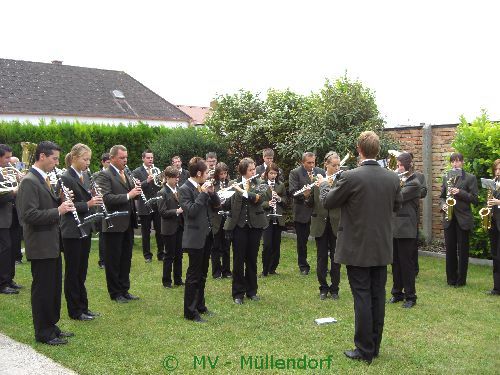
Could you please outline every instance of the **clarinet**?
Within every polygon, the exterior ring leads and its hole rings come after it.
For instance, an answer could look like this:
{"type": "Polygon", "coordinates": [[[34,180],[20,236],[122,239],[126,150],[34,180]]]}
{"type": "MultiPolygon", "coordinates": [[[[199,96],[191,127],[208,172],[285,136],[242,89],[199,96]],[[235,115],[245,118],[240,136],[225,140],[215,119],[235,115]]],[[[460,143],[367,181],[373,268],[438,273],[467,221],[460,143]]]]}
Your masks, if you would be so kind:
{"type": "MultiPolygon", "coordinates": [[[[82,225],[83,225],[80,220],[78,214],[76,210],[72,211],[73,216],[80,231],[80,238],[83,238],[88,236],[88,234],[83,230],[82,225]]],[[[69,190],[64,184],[61,178],[59,178],[58,181],[61,187],[63,193],[65,197],[66,201],[72,201],[71,195],[69,190]]]]}
{"type": "MultiPolygon", "coordinates": [[[[109,213],[105,205],[103,200],[101,204],[102,214],[104,214],[104,218],[108,229],[113,227],[113,225],[111,221],[109,213]]],[[[91,187],[94,190],[95,194],[102,197],[102,193],[99,186],[98,185],[95,181],[90,171],[88,171],[89,179],[90,179],[91,187]]]]}
{"type": "MultiPolygon", "coordinates": [[[[140,181],[139,181],[134,177],[133,176],[128,166],[125,166],[124,172],[125,170],[125,172],[134,183],[136,187],[139,186],[140,186],[140,181]]],[[[153,213],[153,210],[150,205],[151,202],[149,202],[141,188],[141,198],[143,201],[143,202],[148,209],[149,211],[149,213],[153,213]]]]}

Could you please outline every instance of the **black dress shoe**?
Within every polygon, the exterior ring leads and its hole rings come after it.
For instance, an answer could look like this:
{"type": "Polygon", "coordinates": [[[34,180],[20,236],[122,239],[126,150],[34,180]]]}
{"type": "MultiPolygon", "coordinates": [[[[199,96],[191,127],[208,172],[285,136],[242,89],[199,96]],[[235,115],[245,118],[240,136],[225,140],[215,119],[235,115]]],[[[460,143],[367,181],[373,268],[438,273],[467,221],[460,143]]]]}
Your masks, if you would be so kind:
{"type": "Polygon", "coordinates": [[[128,303],[128,299],[123,296],[119,296],[113,299],[113,300],[118,303],[128,303]]]}
{"type": "Polygon", "coordinates": [[[269,274],[272,275],[280,275],[275,271],[270,271],[269,274]]]}
{"type": "Polygon", "coordinates": [[[234,303],[238,305],[242,305],[243,303],[243,299],[241,298],[235,298],[234,301],[234,303]]]}
{"type": "Polygon", "coordinates": [[[57,336],[60,338],[65,338],[72,337],[76,336],[73,334],[75,333],[69,332],[60,331],[59,335],[57,336]]]}
{"type": "Polygon", "coordinates": [[[82,321],[89,321],[94,319],[95,318],[91,316],[84,313],[82,313],[82,314],[75,318],[73,318],[71,319],[82,321]]]}
{"type": "Polygon", "coordinates": [[[393,297],[395,296],[391,297],[389,301],[387,302],[391,304],[392,304],[400,302],[404,300],[405,299],[398,297],[393,297]]]}
{"type": "Polygon", "coordinates": [[[182,280],[178,282],[175,282],[174,285],[176,286],[184,286],[185,284],[182,280]]]}
{"type": "Polygon", "coordinates": [[[12,281],[10,285],[9,284],[10,288],[14,289],[19,290],[23,288],[24,287],[18,284],[14,281],[12,281]]]}
{"type": "Polygon", "coordinates": [[[132,295],[133,294],[127,293],[122,296],[128,300],[139,300],[140,298],[140,297],[132,295]]]}
{"type": "Polygon", "coordinates": [[[167,288],[172,288],[172,284],[170,283],[166,283],[162,285],[164,286],[162,287],[167,288]]]}
{"type": "Polygon", "coordinates": [[[150,258],[145,258],[145,263],[151,263],[152,261],[152,259],[150,258]]]}
{"type": "Polygon", "coordinates": [[[331,298],[334,300],[338,300],[339,298],[339,297],[338,293],[331,293],[331,298]]]}
{"type": "Polygon", "coordinates": [[[500,295],[500,291],[496,290],[497,289],[493,289],[487,292],[486,293],[486,294],[494,296],[496,296],[500,295]]]}
{"type": "Polygon", "coordinates": [[[228,273],[226,273],[221,276],[224,278],[228,278],[228,279],[232,278],[232,273],[230,272],[228,273]]]}
{"type": "Polygon", "coordinates": [[[364,361],[369,364],[372,362],[372,359],[368,359],[364,357],[360,351],[356,348],[357,349],[345,351],[344,354],[350,359],[356,360],[360,360],[364,361]]]}
{"type": "Polygon", "coordinates": [[[196,317],[192,320],[197,323],[206,323],[207,321],[199,316],[196,317]]]}
{"type": "Polygon", "coordinates": [[[218,279],[216,280],[221,279],[222,279],[222,275],[220,274],[214,274],[216,275],[212,275],[213,279],[218,279]]]}
{"type": "Polygon", "coordinates": [[[87,315],[93,317],[97,317],[101,316],[100,313],[91,311],[89,310],[88,310],[84,313],[87,315]]]}
{"type": "Polygon", "coordinates": [[[407,302],[406,300],[402,306],[404,308],[411,308],[415,306],[416,305],[416,301],[407,300],[407,302]]]}
{"type": "Polygon", "coordinates": [[[202,314],[208,317],[214,317],[216,314],[213,312],[207,309],[208,310],[206,310],[202,312],[199,313],[202,314]]]}
{"type": "Polygon", "coordinates": [[[19,294],[19,291],[16,289],[14,289],[8,286],[1,289],[0,290],[0,294],[6,294],[10,295],[15,294],[19,294]]]}
{"type": "Polygon", "coordinates": [[[100,261],[98,261],[98,266],[100,269],[104,269],[105,265],[104,266],[104,262],[100,261]]]}
{"type": "Polygon", "coordinates": [[[63,345],[68,343],[68,340],[62,338],[57,337],[43,343],[49,345],[63,345]]]}
{"type": "Polygon", "coordinates": [[[327,296],[327,293],[320,293],[320,300],[326,300],[327,296]]]}
{"type": "Polygon", "coordinates": [[[308,275],[309,274],[309,270],[303,269],[305,270],[302,270],[300,271],[301,275],[308,275]]]}
{"type": "Polygon", "coordinates": [[[15,263],[15,265],[22,265],[23,263],[23,261],[21,260],[16,260],[15,263]]]}
{"type": "Polygon", "coordinates": [[[254,296],[249,296],[248,298],[253,301],[260,301],[260,297],[257,295],[252,295],[254,296]]]}

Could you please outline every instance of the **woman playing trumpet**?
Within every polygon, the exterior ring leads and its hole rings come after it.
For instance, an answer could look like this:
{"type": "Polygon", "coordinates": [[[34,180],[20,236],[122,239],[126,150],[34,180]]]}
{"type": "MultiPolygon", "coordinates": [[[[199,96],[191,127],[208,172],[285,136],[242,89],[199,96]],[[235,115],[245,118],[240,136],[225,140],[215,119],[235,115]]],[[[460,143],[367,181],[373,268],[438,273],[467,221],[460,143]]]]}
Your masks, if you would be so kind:
{"type": "Polygon", "coordinates": [[[260,299],[257,293],[257,260],[259,245],[263,230],[268,224],[262,205],[264,200],[263,191],[260,190],[260,179],[254,178],[255,172],[255,162],[249,158],[243,158],[238,165],[238,171],[241,176],[232,186],[236,191],[229,200],[231,214],[225,222],[224,229],[232,235],[233,243],[233,272],[232,295],[235,303],[241,305],[245,295],[251,300],[256,301],[260,299]]]}

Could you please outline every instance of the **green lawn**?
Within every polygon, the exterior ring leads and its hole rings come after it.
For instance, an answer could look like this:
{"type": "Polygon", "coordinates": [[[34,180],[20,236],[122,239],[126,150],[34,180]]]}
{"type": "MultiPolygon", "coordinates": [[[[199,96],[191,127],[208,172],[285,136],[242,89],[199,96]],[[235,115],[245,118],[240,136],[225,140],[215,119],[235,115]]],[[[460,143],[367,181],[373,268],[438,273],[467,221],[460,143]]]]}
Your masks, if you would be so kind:
{"type": "MultiPolygon", "coordinates": [[[[273,355],[277,358],[303,358],[320,360],[332,356],[332,366],[325,373],[444,373],[489,374],[498,373],[500,366],[500,298],[484,295],[492,286],[491,267],[469,266],[468,287],[457,289],[447,287],[445,280],[444,260],[420,257],[421,270],[417,282],[418,305],[410,310],[402,309],[400,304],[387,306],[385,327],[380,356],[370,366],[346,359],[342,351],[353,347],[353,305],[344,267],[342,271],[340,300],[319,301],[316,275],[300,276],[296,268],[295,241],[284,238],[279,275],[259,279],[260,302],[246,302],[242,307],[231,303],[231,280],[208,280],[206,294],[208,307],[217,314],[206,324],[196,324],[182,319],[183,288],[164,289],[161,284],[161,262],[147,264],[143,261],[140,240],[136,239],[131,276],[131,292],[142,299],[123,305],[110,301],[106,289],[104,271],[97,267],[97,242],[93,242],[87,285],[91,309],[102,314],[96,321],[79,322],[68,319],[64,298],[60,328],[76,333],[67,346],[52,347],[34,342],[29,296],[30,274],[29,262],[17,267],[16,281],[26,287],[19,296],[0,295],[0,331],[17,340],[25,343],[62,364],[82,374],[168,374],[162,363],[167,356],[175,356],[178,362],[177,374],[209,372],[210,366],[207,358],[206,369],[194,368],[194,357],[209,356],[212,363],[218,355],[218,363],[212,373],[259,373],[261,370],[240,370],[241,357],[273,355]],[[313,319],[328,316],[337,317],[338,323],[317,327],[313,319]]],[[[310,263],[315,264],[315,245],[310,241],[310,263]]],[[[293,371],[270,369],[265,373],[288,373],[293,371]]],[[[388,292],[393,278],[389,273],[388,292]]],[[[307,370],[312,374],[320,370],[307,370]]],[[[184,269],[188,265],[184,257],[184,269]]]]}

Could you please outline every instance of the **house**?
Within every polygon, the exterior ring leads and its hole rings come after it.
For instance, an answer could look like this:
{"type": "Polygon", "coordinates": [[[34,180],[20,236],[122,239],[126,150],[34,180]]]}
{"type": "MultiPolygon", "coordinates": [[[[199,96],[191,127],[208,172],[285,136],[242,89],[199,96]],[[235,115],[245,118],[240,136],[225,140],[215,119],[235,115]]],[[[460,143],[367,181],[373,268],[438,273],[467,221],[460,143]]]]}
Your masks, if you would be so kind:
{"type": "Polygon", "coordinates": [[[189,106],[183,105],[177,105],[177,109],[178,108],[188,115],[188,116],[192,118],[192,120],[191,124],[197,126],[203,126],[205,122],[205,120],[208,116],[212,108],[210,107],[189,106]]]}
{"type": "Polygon", "coordinates": [[[28,121],[37,125],[42,118],[46,123],[54,119],[59,122],[76,120],[84,123],[133,124],[143,122],[152,126],[183,127],[189,126],[192,120],[189,116],[123,71],[108,70],[64,65],[59,60],[48,63],[33,62],[5,59],[0,59],[0,121],[28,121]]]}

